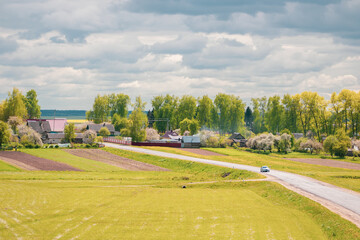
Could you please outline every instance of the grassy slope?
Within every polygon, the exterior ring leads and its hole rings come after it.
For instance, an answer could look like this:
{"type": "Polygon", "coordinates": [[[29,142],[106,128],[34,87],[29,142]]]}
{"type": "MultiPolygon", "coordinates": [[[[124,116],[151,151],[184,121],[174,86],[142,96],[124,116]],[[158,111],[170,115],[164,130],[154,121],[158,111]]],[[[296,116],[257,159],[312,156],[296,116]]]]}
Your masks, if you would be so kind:
{"type": "Polygon", "coordinates": [[[295,173],[307,176],[345,188],[360,192],[360,171],[347,169],[329,167],[297,162],[296,162],[273,156],[263,155],[265,154],[259,154],[236,150],[231,148],[208,148],[208,150],[223,154],[227,156],[206,156],[195,154],[178,149],[158,147],[151,147],[151,149],[190,156],[222,161],[230,162],[249,165],[258,166],[266,165],[273,169],[295,173]]]}
{"type": "Polygon", "coordinates": [[[22,171],[16,167],[9,164],[5,162],[1,161],[1,158],[0,160],[0,172],[7,171],[5,172],[16,171],[22,171]]]}
{"type": "Polygon", "coordinates": [[[352,158],[354,157],[350,157],[340,158],[335,156],[333,157],[329,156],[331,155],[317,154],[314,153],[314,154],[298,152],[292,152],[287,154],[275,152],[271,153],[270,152],[269,156],[274,156],[282,158],[309,158],[324,159],[322,158],[333,160],[360,164],[360,157],[352,158]]]}
{"type": "Polygon", "coordinates": [[[360,230],[317,204],[285,189],[273,183],[264,182],[235,184],[227,183],[194,186],[186,189],[176,188],[139,187],[133,186],[122,187],[115,181],[102,181],[102,183],[84,180],[63,182],[35,181],[4,181],[0,182],[0,198],[9,200],[1,202],[0,223],[5,227],[0,228],[0,238],[9,239],[18,237],[40,239],[53,239],[57,237],[87,239],[110,239],[119,236],[123,239],[227,239],[233,238],[254,239],[317,239],[356,239],[360,237],[360,230]]]}
{"type": "MultiPolygon", "coordinates": [[[[53,239],[57,237],[87,239],[108,239],[120,237],[126,239],[229,239],[233,238],[250,239],[320,239],[360,239],[360,229],[314,202],[288,190],[275,183],[264,182],[225,183],[190,185],[185,189],[179,187],[190,181],[223,179],[221,176],[225,169],[213,166],[163,158],[118,150],[106,149],[109,151],[127,157],[169,168],[171,172],[142,172],[120,171],[110,172],[104,171],[90,172],[0,172],[0,215],[0,239],[22,238],[27,239],[53,239]]],[[[246,172],[235,170],[227,178],[245,177],[246,172]]],[[[252,173],[246,178],[253,178],[258,176],[252,173]]]]}

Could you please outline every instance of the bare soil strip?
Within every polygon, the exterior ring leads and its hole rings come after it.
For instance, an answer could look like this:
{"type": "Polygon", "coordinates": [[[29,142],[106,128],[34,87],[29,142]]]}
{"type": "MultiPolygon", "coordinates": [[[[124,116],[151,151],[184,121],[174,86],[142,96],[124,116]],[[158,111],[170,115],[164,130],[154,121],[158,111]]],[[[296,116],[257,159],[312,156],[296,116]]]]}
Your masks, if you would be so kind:
{"type": "Polygon", "coordinates": [[[34,171],[34,170],[57,171],[81,171],[81,170],[71,166],[63,163],[57,162],[47,159],[41,158],[27,154],[22,152],[6,151],[0,151],[0,159],[12,165],[14,165],[22,169],[34,171]]]}
{"type": "Polygon", "coordinates": [[[122,169],[136,171],[170,171],[167,169],[150,164],[144,163],[137,161],[129,159],[116,155],[107,152],[99,149],[67,149],[63,151],[65,151],[77,156],[93,160],[98,161],[111,165],[122,168],[122,169]]]}
{"type": "Polygon", "coordinates": [[[309,159],[301,158],[285,158],[285,159],[293,161],[311,164],[326,166],[333,167],[341,168],[350,169],[360,170],[360,164],[356,163],[352,163],[334,160],[326,159],[321,159],[307,158],[309,159]]]}
{"type": "Polygon", "coordinates": [[[206,150],[202,149],[190,148],[181,148],[181,150],[182,150],[193,153],[205,156],[226,156],[222,154],[221,154],[206,150]]]}

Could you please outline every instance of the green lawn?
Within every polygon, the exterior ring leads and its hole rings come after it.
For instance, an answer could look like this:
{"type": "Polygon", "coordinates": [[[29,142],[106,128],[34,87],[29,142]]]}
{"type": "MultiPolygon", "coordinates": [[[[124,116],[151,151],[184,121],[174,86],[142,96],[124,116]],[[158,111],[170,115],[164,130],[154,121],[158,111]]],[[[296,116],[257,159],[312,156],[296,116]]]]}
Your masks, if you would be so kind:
{"type": "MultiPolygon", "coordinates": [[[[95,166],[82,159],[74,159],[79,168],[88,168],[89,171],[80,172],[22,171],[16,172],[0,171],[0,239],[360,239],[360,229],[318,204],[287,189],[276,183],[268,182],[226,182],[222,180],[260,178],[259,174],[196,163],[106,148],[107,151],[126,157],[168,168],[169,172],[131,171],[119,170],[114,172],[102,167],[96,171],[95,166]],[[216,181],[216,183],[198,184],[190,185],[189,182],[210,181],[216,181]],[[181,188],[184,184],[188,188],[181,188]]],[[[63,162],[72,163],[72,158],[63,159],[59,156],[70,157],[58,149],[38,149],[27,152],[35,155],[51,157],[63,162]]]]}
{"type": "Polygon", "coordinates": [[[231,148],[204,148],[207,150],[226,155],[227,156],[205,156],[196,154],[179,149],[174,148],[156,147],[150,147],[147,149],[162,151],[189,156],[210,159],[220,161],[230,162],[255,166],[259,167],[265,165],[266,165],[273,169],[289,172],[307,176],[345,188],[360,192],[360,171],[356,170],[337,168],[323,166],[297,162],[278,157],[238,150],[231,148]]]}
{"type": "Polygon", "coordinates": [[[21,170],[16,167],[8,164],[0,159],[0,172],[4,171],[8,172],[13,171],[19,171],[21,170]]]}

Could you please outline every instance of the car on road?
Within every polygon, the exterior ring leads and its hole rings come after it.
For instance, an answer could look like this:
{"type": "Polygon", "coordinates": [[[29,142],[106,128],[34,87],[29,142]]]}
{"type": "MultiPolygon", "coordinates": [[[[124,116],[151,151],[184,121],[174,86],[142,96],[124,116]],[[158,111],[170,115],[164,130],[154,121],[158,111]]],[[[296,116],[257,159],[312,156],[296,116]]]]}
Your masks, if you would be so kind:
{"type": "Polygon", "coordinates": [[[263,166],[260,168],[260,172],[270,172],[270,168],[267,166],[263,166]]]}

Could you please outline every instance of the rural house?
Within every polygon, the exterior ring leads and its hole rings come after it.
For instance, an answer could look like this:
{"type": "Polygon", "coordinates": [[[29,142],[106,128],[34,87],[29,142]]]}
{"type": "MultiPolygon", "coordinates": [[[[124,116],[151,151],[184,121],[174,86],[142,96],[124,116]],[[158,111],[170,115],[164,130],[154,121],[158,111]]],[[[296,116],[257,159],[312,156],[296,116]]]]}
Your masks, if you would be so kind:
{"type": "Polygon", "coordinates": [[[101,123],[103,124],[88,124],[86,129],[88,130],[92,130],[96,132],[98,135],[99,133],[99,132],[102,127],[106,127],[109,130],[110,134],[110,135],[114,136],[115,134],[115,129],[113,125],[111,124],[105,123],[101,123]]]}
{"type": "Polygon", "coordinates": [[[233,133],[228,139],[232,140],[234,142],[231,144],[237,144],[241,147],[245,147],[246,145],[247,139],[245,139],[245,138],[242,134],[238,133],[233,133]]]}

